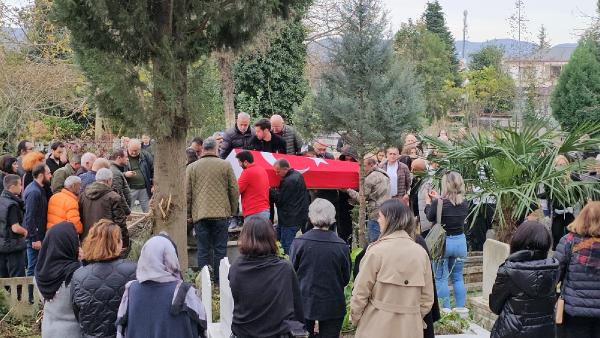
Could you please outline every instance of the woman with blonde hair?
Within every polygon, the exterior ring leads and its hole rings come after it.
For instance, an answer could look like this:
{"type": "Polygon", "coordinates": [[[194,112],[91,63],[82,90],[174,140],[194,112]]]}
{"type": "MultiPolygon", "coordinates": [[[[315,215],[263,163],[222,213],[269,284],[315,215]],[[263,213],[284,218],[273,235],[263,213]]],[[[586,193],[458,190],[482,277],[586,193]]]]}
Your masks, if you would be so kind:
{"type": "Polygon", "coordinates": [[[571,338],[572,337],[583,338],[600,337],[600,284],[597,280],[600,280],[600,201],[588,203],[573,222],[568,227],[569,233],[561,239],[555,252],[555,258],[560,262],[561,297],[564,301],[563,324],[558,327],[559,337],[571,338]]]}
{"type": "Polygon", "coordinates": [[[456,308],[464,308],[466,304],[466,292],[463,275],[464,260],[467,255],[467,245],[464,231],[466,219],[469,213],[468,204],[464,197],[465,193],[465,187],[463,179],[459,173],[450,171],[442,177],[442,193],[440,197],[436,191],[431,191],[426,198],[426,204],[425,211],[427,218],[430,222],[436,222],[438,203],[442,203],[441,223],[446,231],[446,242],[444,256],[434,260],[434,272],[438,296],[443,308],[450,309],[450,298],[448,280],[452,280],[456,304],[456,308]]]}
{"type": "Polygon", "coordinates": [[[107,219],[101,219],[90,230],[82,245],[82,258],[85,264],[75,272],[71,283],[73,308],[82,331],[83,337],[115,337],[117,332],[115,324],[120,301],[123,294],[126,283],[136,278],[136,264],[119,258],[122,248],[121,227],[107,219]]]}

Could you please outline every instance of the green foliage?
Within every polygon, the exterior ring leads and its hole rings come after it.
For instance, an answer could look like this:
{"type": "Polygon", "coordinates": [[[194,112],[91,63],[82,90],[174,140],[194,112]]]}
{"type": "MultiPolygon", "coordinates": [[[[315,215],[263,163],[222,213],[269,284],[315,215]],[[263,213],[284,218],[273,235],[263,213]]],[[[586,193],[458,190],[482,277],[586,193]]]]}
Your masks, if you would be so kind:
{"type": "Polygon", "coordinates": [[[500,70],[501,68],[501,64],[504,53],[503,48],[496,46],[486,46],[476,53],[471,54],[471,60],[469,64],[469,69],[474,70],[481,70],[486,67],[491,67],[500,70]]]}
{"type": "Polygon", "coordinates": [[[443,40],[436,34],[426,29],[426,26],[422,23],[414,24],[410,22],[407,24],[403,24],[401,28],[396,34],[394,42],[394,47],[397,54],[401,59],[406,60],[414,64],[415,70],[423,84],[423,92],[427,106],[426,109],[427,117],[431,120],[443,117],[451,108],[456,106],[458,99],[457,95],[454,93],[456,88],[456,75],[453,68],[452,61],[452,56],[443,40]]]}
{"type": "Polygon", "coordinates": [[[382,14],[380,3],[375,0],[360,1],[356,0],[345,3],[342,13],[346,25],[341,38],[334,48],[331,69],[325,72],[322,78],[322,84],[315,99],[314,108],[319,115],[324,132],[336,132],[344,136],[346,142],[358,152],[359,157],[367,151],[385,143],[390,144],[396,143],[399,135],[404,131],[420,129],[420,114],[423,109],[421,89],[411,67],[405,62],[400,62],[393,57],[392,48],[385,38],[384,33],[387,29],[387,22],[382,14]]]}
{"type": "Polygon", "coordinates": [[[212,57],[210,58],[203,57],[201,60],[195,63],[190,67],[189,88],[190,97],[189,102],[189,106],[191,117],[191,127],[189,133],[195,136],[200,136],[205,138],[211,135],[216,131],[225,129],[225,122],[223,118],[224,111],[221,87],[220,76],[216,62],[212,57]]]}
{"type": "Polygon", "coordinates": [[[258,51],[252,51],[241,57],[235,66],[236,108],[257,117],[268,117],[274,114],[280,114],[288,121],[292,120],[292,113],[294,108],[302,103],[308,91],[308,83],[304,76],[304,70],[306,63],[306,46],[304,42],[306,35],[306,31],[301,21],[293,21],[286,24],[277,35],[272,38],[269,50],[265,53],[258,51]]]}
{"type": "Polygon", "coordinates": [[[444,14],[441,6],[437,0],[427,3],[427,6],[423,16],[427,30],[433,33],[441,39],[449,53],[453,78],[456,85],[460,85],[459,67],[459,63],[456,51],[454,38],[446,25],[444,14]]]}
{"type": "Polygon", "coordinates": [[[497,68],[488,66],[478,70],[472,70],[467,73],[467,78],[469,81],[465,88],[469,96],[470,103],[476,105],[478,111],[482,111],[486,113],[507,112],[513,109],[516,92],[516,86],[513,79],[508,74],[497,68]]]}
{"type": "Polygon", "coordinates": [[[583,123],[600,121],[600,61],[599,63],[600,51],[597,41],[591,36],[586,36],[580,41],[569,62],[562,71],[557,85],[552,95],[551,102],[553,115],[564,130],[572,130],[583,123]]]}
{"type": "Polygon", "coordinates": [[[465,332],[469,327],[470,323],[468,319],[463,319],[457,312],[451,311],[453,312],[443,313],[442,312],[441,317],[438,321],[434,323],[434,330],[436,334],[443,335],[461,334],[465,332]]]}
{"type": "MultiPolygon", "coordinates": [[[[600,139],[585,137],[600,133],[600,127],[597,123],[584,125],[570,132],[545,131],[542,124],[527,125],[521,130],[503,128],[471,134],[458,140],[452,145],[432,137],[425,137],[426,141],[436,147],[439,155],[435,156],[434,162],[440,163],[441,168],[457,171],[462,174],[468,191],[476,191],[469,194],[468,199],[495,200],[497,205],[495,219],[499,228],[499,237],[506,241],[510,239],[519,220],[532,211],[531,206],[537,205],[540,191],[544,191],[549,198],[564,206],[572,206],[600,193],[600,186],[591,182],[571,181],[569,174],[587,168],[585,163],[576,162],[563,167],[554,166],[554,160],[558,155],[576,151],[584,151],[597,148],[600,139]]],[[[485,212],[478,204],[474,209],[473,213],[485,212]]]]}
{"type": "Polygon", "coordinates": [[[310,91],[305,97],[301,105],[294,108],[294,112],[292,115],[292,122],[297,132],[301,135],[303,139],[308,140],[316,138],[322,133],[322,125],[321,116],[315,109],[315,95],[310,91]]]}
{"type": "Polygon", "coordinates": [[[271,17],[290,16],[290,6],[302,7],[307,1],[233,1],[226,4],[212,1],[179,1],[173,2],[140,0],[125,2],[114,0],[91,2],[84,0],[54,0],[54,14],[56,20],[70,29],[74,48],[84,71],[98,94],[96,98],[104,114],[127,125],[135,125],[153,132],[160,139],[185,135],[191,119],[187,102],[189,95],[187,86],[189,67],[195,62],[218,48],[239,47],[251,40],[271,17]]]}

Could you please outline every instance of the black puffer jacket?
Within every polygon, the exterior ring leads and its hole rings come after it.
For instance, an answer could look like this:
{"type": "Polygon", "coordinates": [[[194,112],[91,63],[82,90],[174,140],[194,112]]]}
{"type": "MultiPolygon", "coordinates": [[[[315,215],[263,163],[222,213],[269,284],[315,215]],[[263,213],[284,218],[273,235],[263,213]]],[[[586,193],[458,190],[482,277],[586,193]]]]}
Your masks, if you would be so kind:
{"type": "Polygon", "coordinates": [[[82,329],[82,336],[86,338],[91,337],[115,337],[117,314],[126,283],[136,278],[136,264],[122,259],[116,259],[108,261],[91,263],[80,268],[73,274],[71,285],[72,289],[72,302],[75,315],[79,322],[82,329]]]}
{"type": "Polygon", "coordinates": [[[599,319],[600,315],[600,243],[597,238],[591,237],[584,237],[570,232],[561,239],[553,256],[560,262],[561,278],[564,284],[565,313],[574,317],[581,317],[599,319]]]}
{"type": "Polygon", "coordinates": [[[546,258],[544,253],[525,250],[513,253],[499,268],[495,283],[489,299],[490,309],[499,316],[491,332],[491,338],[513,338],[554,337],[554,308],[556,301],[556,287],[559,276],[559,262],[553,258],[546,258]]]}

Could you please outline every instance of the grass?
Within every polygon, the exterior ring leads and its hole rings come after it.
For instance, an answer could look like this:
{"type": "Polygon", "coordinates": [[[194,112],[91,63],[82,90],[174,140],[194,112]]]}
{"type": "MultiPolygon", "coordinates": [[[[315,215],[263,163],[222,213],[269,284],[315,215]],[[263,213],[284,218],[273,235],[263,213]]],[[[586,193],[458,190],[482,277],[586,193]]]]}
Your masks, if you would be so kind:
{"type": "Polygon", "coordinates": [[[0,337],[7,338],[36,337],[41,337],[41,330],[40,323],[36,321],[36,316],[27,316],[20,318],[14,316],[9,304],[8,294],[6,290],[0,288],[0,337]]]}
{"type": "Polygon", "coordinates": [[[442,313],[441,319],[434,323],[434,330],[436,335],[459,334],[464,333],[468,329],[470,325],[470,321],[459,316],[459,314],[455,312],[451,312],[447,313],[442,313]]]}

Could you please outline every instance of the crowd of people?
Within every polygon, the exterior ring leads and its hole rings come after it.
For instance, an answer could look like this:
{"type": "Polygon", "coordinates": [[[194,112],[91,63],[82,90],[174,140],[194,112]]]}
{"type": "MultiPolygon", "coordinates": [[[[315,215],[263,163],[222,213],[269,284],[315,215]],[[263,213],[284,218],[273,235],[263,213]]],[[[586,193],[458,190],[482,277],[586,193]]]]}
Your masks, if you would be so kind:
{"type": "MultiPolygon", "coordinates": [[[[441,191],[436,191],[429,173],[437,164],[428,162],[416,134],[407,134],[401,147],[391,146],[360,158],[341,138],[335,156],[323,139],[309,145],[278,115],[257,120],[252,127],[249,114],[239,113],[234,127],[205,139],[194,137],[185,151],[188,161],[185,180],[188,228],[197,241],[197,267],[208,266],[219,285],[218,263],[227,255],[227,243],[231,229],[242,225],[239,240],[240,257],[233,262],[228,277],[234,302],[232,330],[234,338],[262,338],[300,336],[339,337],[347,310],[358,337],[435,337],[433,324],[445,312],[464,312],[468,300],[462,272],[468,249],[481,250],[496,205],[488,201],[469,201],[461,173],[448,171],[441,178],[441,191]],[[353,189],[307,189],[303,176],[283,157],[271,164],[282,182],[272,189],[266,169],[256,164],[251,150],[364,163],[365,177],[363,194],[353,189]],[[353,264],[350,254],[353,236],[353,207],[364,198],[368,218],[364,227],[369,245],[357,255],[353,264]],[[446,236],[442,254],[432,257],[425,240],[435,224],[443,224],[446,236]],[[469,227],[472,203],[487,203],[492,212],[469,227]],[[236,148],[235,157],[243,171],[237,178],[227,157],[236,148]],[[354,280],[349,307],[343,290],[354,280]]],[[[47,154],[35,150],[32,142],[20,142],[17,156],[0,156],[2,192],[0,196],[0,278],[32,276],[44,302],[42,337],[203,337],[206,330],[206,313],[194,287],[183,281],[176,244],[163,232],[144,243],[137,264],[126,260],[131,248],[126,220],[135,206],[148,213],[153,191],[154,142],[145,134],[140,140],[126,138],[105,158],[91,152],[69,154],[63,142],[52,143],[47,154]]],[[[596,281],[600,275],[600,202],[582,201],[582,211],[545,202],[539,208],[550,210],[551,228],[524,217],[511,241],[511,254],[500,268],[490,299],[490,309],[499,315],[491,337],[553,336],[557,330],[560,337],[597,337],[600,331],[600,287],[596,281]]],[[[34,302],[33,288],[28,288],[27,301],[34,302]]],[[[449,142],[448,133],[440,133],[440,139],[449,142]]],[[[567,158],[558,157],[555,165],[562,165],[567,158]]]]}

